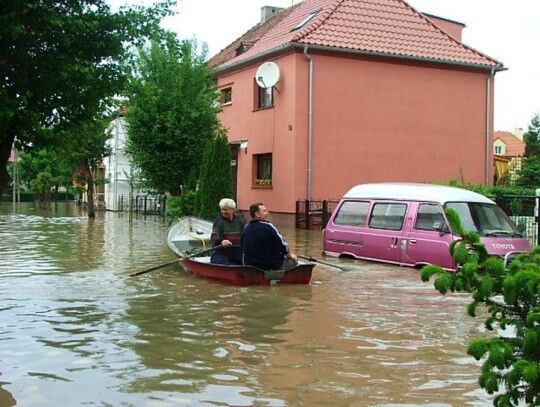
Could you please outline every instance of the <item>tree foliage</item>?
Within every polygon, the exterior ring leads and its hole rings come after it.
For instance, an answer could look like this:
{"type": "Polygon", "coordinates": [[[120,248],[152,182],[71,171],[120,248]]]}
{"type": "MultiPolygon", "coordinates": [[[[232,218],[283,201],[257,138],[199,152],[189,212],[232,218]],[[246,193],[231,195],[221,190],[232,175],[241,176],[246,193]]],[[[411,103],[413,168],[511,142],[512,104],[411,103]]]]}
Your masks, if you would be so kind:
{"type": "Polygon", "coordinates": [[[141,50],[134,79],[131,88],[127,117],[128,131],[128,139],[126,151],[131,155],[134,165],[140,169],[142,178],[146,180],[148,187],[161,192],[168,192],[174,196],[179,196],[190,179],[199,172],[206,143],[213,137],[218,124],[217,116],[218,110],[215,101],[217,96],[211,70],[205,65],[206,49],[199,54],[196,41],[183,41],[179,43],[171,35],[165,42],[153,42],[149,48],[141,50]]]}
{"type": "Polygon", "coordinates": [[[31,183],[31,189],[38,201],[41,208],[50,208],[51,195],[53,184],[53,177],[51,173],[50,168],[46,168],[44,171],[39,173],[36,177],[31,183]]]}
{"type": "Polygon", "coordinates": [[[468,353],[478,360],[483,360],[479,384],[490,394],[497,394],[494,399],[494,405],[499,407],[516,406],[525,403],[529,405],[540,405],[540,247],[535,247],[532,253],[519,254],[509,265],[505,265],[503,260],[489,256],[477,233],[463,231],[457,212],[449,208],[446,212],[453,231],[461,237],[451,245],[450,250],[458,266],[457,272],[447,271],[436,265],[425,266],[422,270],[421,278],[425,283],[435,276],[434,284],[436,289],[443,294],[450,292],[467,292],[472,294],[472,301],[468,307],[468,315],[475,317],[479,306],[484,306],[489,313],[484,325],[490,331],[498,330],[498,335],[472,341],[468,348],[468,353]]]}
{"type": "Polygon", "coordinates": [[[522,170],[520,172],[518,180],[516,181],[516,185],[531,188],[540,188],[540,115],[535,115],[531,121],[527,131],[524,135],[524,140],[526,145],[525,152],[525,159],[522,170]]]}
{"type": "Polygon", "coordinates": [[[232,197],[232,184],[231,155],[226,132],[222,127],[217,133],[214,139],[208,143],[204,153],[203,164],[201,171],[200,182],[197,198],[197,210],[199,217],[210,220],[214,220],[219,214],[219,208],[218,203],[223,198],[228,198],[232,197]]]}
{"type": "Polygon", "coordinates": [[[12,145],[16,141],[18,150],[34,148],[54,147],[63,141],[58,132],[48,132],[49,128],[70,125],[93,116],[102,109],[108,99],[121,91],[127,78],[126,61],[131,53],[125,44],[139,44],[147,38],[160,32],[159,22],[169,11],[174,2],[167,0],[147,8],[141,6],[125,7],[113,14],[105,0],[76,0],[70,1],[52,0],[48,1],[3,1],[0,13],[0,120],[0,196],[9,183],[9,176],[6,167],[12,145]]]}

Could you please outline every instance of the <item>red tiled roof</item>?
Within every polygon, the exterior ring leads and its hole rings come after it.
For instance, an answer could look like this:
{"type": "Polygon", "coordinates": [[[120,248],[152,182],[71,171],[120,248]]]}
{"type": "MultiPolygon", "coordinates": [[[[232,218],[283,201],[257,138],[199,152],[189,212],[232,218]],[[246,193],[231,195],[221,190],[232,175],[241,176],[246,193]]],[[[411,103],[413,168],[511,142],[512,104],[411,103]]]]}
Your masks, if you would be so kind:
{"type": "Polygon", "coordinates": [[[307,45],[313,48],[328,49],[401,58],[416,59],[500,70],[505,68],[501,63],[457,41],[427,18],[402,0],[305,0],[279,13],[264,24],[258,24],[235,42],[211,59],[210,64],[221,69],[236,65],[290,47],[307,45]],[[244,40],[255,41],[254,45],[245,52],[237,56],[233,51],[237,48],[233,44],[240,44],[244,40]],[[298,30],[292,30],[310,14],[318,10],[318,14],[298,30]]]}
{"type": "Polygon", "coordinates": [[[505,145],[505,152],[504,156],[513,157],[524,156],[525,152],[525,143],[513,134],[510,132],[494,132],[494,140],[500,139],[505,145]]]}

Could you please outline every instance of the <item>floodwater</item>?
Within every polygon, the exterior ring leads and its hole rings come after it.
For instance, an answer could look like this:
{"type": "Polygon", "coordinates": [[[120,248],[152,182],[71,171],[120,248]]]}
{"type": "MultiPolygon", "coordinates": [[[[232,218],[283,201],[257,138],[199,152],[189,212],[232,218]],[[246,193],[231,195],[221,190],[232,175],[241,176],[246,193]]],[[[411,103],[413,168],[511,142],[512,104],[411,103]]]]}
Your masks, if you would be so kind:
{"type": "MultiPolygon", "coordinates": [[[[132,278],[129,274],[174,260],[165,242],[166,225],[161,217],[99,212],[96,219],[88,219],[80,207],[66,202],[49,212],[38,209],[32,204],[3,203],[0,207],[0,406],[127,406],[146,407],[207,406],[490,406],[493,400],[477,384],[481,364],[465,354],[468,341],[485,335],[482,318],[474,319],[465,315],[469,297],[463,294],[441,296],[430,283],[421,282],[418,270],[358,261],[348,262],[327,258],[323,261],[358,268],[351,272],[320,264],[316,266],[310,286],[231,287],[186,274],[175,264],[132,278]]],[[[320,257],[320,232],[282,229],[296,253],[320,257]]]]}

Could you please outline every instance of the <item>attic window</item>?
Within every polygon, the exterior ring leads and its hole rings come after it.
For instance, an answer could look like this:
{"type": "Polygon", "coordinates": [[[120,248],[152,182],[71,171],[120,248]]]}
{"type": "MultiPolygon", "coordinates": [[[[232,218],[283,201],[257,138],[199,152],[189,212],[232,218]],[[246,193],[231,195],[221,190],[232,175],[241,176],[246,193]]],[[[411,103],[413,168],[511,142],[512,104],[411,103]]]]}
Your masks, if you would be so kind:
{"type": "Polygon", "coordinates": [[[301,28],[305,25],[311,20],[319,13],[321,9],[317,9],[319,10],[314,11],[308,15],[298,24],[294,27],[293,28],[291,31],[293,31],[297,30],[301,28]]]}
{"type": "Polygon", "coordinates": [[[253,43],[248,41],[246,42],[242,41],[240,44],[236,49],[236,56],[238,56],[244,53],[252,47],[253,43]]]}
{"type": "Polygon", "coordinates": [[[241,43],[236,50],[236,56],[240,55],[246,51],[247,49],[247,48],[244,43],[241,43]]]}

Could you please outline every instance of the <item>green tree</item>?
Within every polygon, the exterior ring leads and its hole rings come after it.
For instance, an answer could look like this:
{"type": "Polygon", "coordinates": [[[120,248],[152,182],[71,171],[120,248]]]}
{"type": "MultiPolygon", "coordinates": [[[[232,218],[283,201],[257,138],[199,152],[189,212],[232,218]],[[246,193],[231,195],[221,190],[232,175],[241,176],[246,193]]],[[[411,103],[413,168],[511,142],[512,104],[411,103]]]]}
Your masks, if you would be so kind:
{"type": "Polygon", "coordinates": [[[213,140],[207,144],[204,152],[203,165],[201,171],[200,182],[197,198],[197,211],[200,218],[211,220],[215,219],[219,214],[218,202],[223,198],[228,198],[232,197],[232,182],[231,159],[230,148],[228,144],[227,132],[221,127],[213,140]]]}
{"type": "Polygon", "coordinates": [[[69,156],[58,151],[52,151],[46,148],[32,150],[29,152],[22,152],[19,154],[20,158],[19,167],[19,174],[21,185],[30,186],[31,182],[38,177],[38,174],[44,172],[47,168],[53,178],[53,183],[56,190],[62,186],[67,187],[71,185],[72,175],[75,169],[75,167],[69,156]]]}
{"type": "Polygon", "coordinates": [[[499,328],[499,333],[488,338],[473,340],[468,347],[468,353],[478,360],[483,360],[479,384],[490,394],[497,394],[494,399],[494,405],[499,407],[516,406],[523,402],[531,406],[540,405],[540,247],[534,248],[533,252],[518,255],[507,267],[501,259],[489,256],[477,233],[464,231],[460,222],[458,214],[449,208],[446,212],[453,231],[461,238],[452,243],[450,250],[459,269],[455,272],[446,271],[435,265],[426,266],[422,269],[421,278],[425,282],[436,276],[434,283],[436,289],[443,294],[454,291],[471,293],[472,301],[468,307],[468,314],[475,318],[478,306],[484,306],[489,313],[484,325],[491,332],[499,328]]]}
{"type": "Polygon", "coordinates": [[[38,200],[40,207],[45,208],[50,208],[51,196],[52,189],[53,185],[53,177],[51,173],[49,167],[42,172],[36,175],[38,176],[31,182],[31,187],[32,191],[35,195],[38,200]]]}
{"type": "Polygon", "coordinates": [[[126,151],[132,156],[133,163],[140,169],[142,179],[146,180],[147,187],[162,192],[168,192],[173,196],[179,196],[194,174],[198,174],[205,145],[212,137],[218,125],[217,115],[218,109],[215,103],[217,96],[212,71],[205,65],[206,53],[205,48],[198,54],[196,41],[183,41],[179,43],[171,35],[164,43],[153,42],[149,49],[141,50],[134,79],[132,84],[127,118],[128,130],[128,139],[126,151]]]}
{"type": "Polygon", "coordinates": [[[525,159],[522,170],[520,171],[519,176],[516,182],[516,185],[530,188],[540,188],[540,115],[535,115],[531,121],[527,131],[524,135],[524,140],[526,144],[525,153],[525,159]]]}
{"type": "Polygon", "coordinates": [[[103,182],[103,180],[96,180],[93,174],[97,173],[98,165],[102,163],[103,158],[111,154],[110,148],[106,144],[107,140],[111,137],[110,133],[106,131],[108,125],[112,118],[107,115],[101,115],[85,121],[79,124],[77,128],[77,138],[68,132],[65,137],[72,141],[69,145],[70,155],[73,161],[77,166],[75,172],[75,176],[79,175],[79,180],[86,184],[88,199],[88,207],[87,212],[89,217],[95,217],[96,208],[95,205],[95,187],[96,182],[103,182]]]}
{"type": "Polygon", "coordinates": [[[113,14],[105,0],[2,1],[0,12],[0,189],[0,197],[11,180],[6,166],[14,141],[19,150],[31,148],[54,147],[62,140],[54,137],[59,132],[49,132],[50,127],[60,127],[65,124],[72,125],[84,118],[93,117],[110,98],[122,90],[128,76],[127,60],[131,54],[126,44],[141,44],[145,39],[160,33],[159,22],[169,11],[174,2],[165,0],[149,8],[141,6],[125,7],[113,14]]]}

